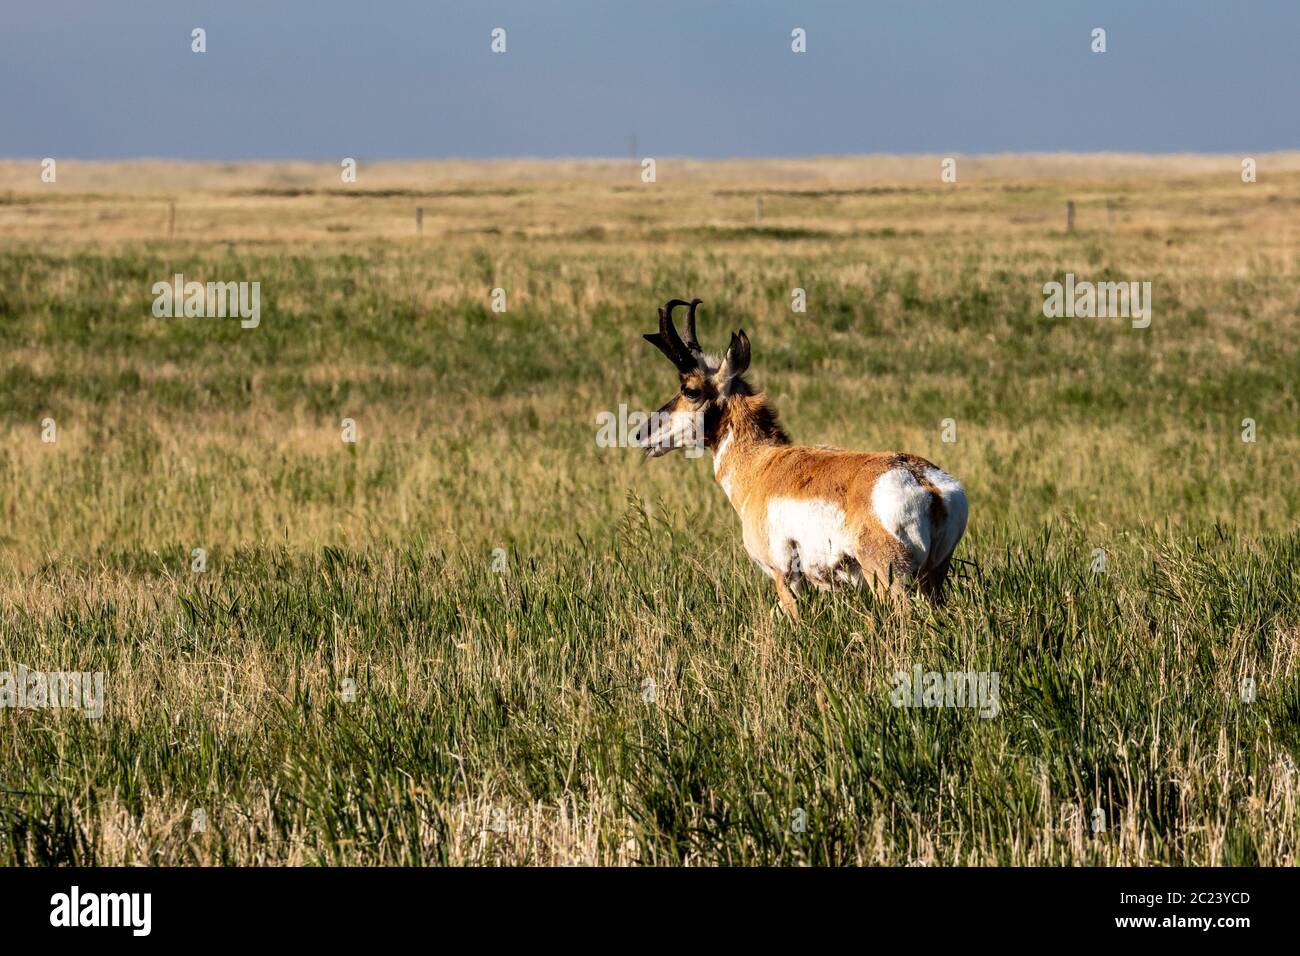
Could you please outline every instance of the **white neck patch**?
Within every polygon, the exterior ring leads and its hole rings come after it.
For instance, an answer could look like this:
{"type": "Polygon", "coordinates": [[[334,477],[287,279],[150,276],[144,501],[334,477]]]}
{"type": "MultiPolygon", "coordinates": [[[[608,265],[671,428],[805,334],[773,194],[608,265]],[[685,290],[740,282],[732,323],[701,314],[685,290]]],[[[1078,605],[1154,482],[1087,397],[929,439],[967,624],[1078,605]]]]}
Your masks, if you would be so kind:
{"type": "MultiPolygon", "coordinates": [[[[729,430],[726,435],[713,453],[715,478],[718,476],[723,464],[724,457],[729,450],[732,443],[733,433],[729,430]]],[[[718,480],[730,501],[732,492],[732,483],[730,474],[718,480]]]]}
{"type": "Polygon", "coordinates": [[[722,465],[723,459],[730,447],[733,436],[729,430],[725,437],[713,452],[714,462],[713,461],[715,477],[717,475],[722,465]]]}

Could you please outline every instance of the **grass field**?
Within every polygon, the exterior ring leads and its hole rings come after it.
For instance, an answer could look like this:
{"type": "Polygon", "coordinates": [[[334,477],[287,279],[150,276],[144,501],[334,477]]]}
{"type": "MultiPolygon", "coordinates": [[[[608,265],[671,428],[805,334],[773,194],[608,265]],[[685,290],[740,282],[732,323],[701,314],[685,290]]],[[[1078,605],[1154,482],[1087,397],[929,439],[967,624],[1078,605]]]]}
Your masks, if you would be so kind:
{"type": "Polygon", "coordinates": [[[1239,157],[1003,157],[959,159],[957,184],[939,183],[938,156],[710,163],[661,159],[652,185],[629,162],[410,163],[365,167],[351,186],[329,165],[58,164],[58,183],[41,184],[37,161],[0,164],[0,670],[104,671],[104,718],[53,709],[0,709],[0,861],[9,864],[1300,864],[1300,281],[1296,267],[1300,155],[1261,157],[1259,182],[1242,184],[1239,157]],[[900,616],[856,594],[812,595],[798,625],[775,613],[771,584],[744,556],[738,523],[707,462],[597,446],[599,412],[657,408],[676,388],[672,368],[642,340],[664,299],[702,296],[701,338],[714,349],[738,326],[753,340],[752,381],[769,393],[796,441],[923,454],[963,480],[973,508],[947,605],[900,616]],[[1065,276],[1152,282],[1153,320],[1043,318],[1043,285],[1065,276]],[[261,320],[152,317],[152,285],[180,272],[189,280],[261,282],[261,320]],[[891,674],[914,669],[998,673],[1000,712],[892,707],[891,674]],[[807,313],[790,311],[793,288],[807,290],[807,313]]]}

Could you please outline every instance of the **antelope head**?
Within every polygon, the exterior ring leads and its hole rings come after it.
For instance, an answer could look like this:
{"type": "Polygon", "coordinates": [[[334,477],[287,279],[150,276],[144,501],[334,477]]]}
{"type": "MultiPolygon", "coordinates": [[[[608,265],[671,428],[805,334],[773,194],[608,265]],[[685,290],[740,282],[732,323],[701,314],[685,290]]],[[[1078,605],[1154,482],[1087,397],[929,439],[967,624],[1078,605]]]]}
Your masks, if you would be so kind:
{"type": "Polygon", "coordinates": [[[635,444],[646,449],[649,457],[659,457],[676,448],[705,448],[713,444],[726,401],[750,362],[750,343],[743,330],[733,334],[726,354],[720,361],[704,353],[697,340],[695,327],[696,309],[703,301],[695,297],[690,303],[676,298],[658,310],[660,331],[643,335],[673,363],[679,378],[679,391],[644,423],[638,428],[633,438],[635,444]],[[679,336],[672,318],[673,311],[680,306],[688,307],[683,334],[679,336]]]}

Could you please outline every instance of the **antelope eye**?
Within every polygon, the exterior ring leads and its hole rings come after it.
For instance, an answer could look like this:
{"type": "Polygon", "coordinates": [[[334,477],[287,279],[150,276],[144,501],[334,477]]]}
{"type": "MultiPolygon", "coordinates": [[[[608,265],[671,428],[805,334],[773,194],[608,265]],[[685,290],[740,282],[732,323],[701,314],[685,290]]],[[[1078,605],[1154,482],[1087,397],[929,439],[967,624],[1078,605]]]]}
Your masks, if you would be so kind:
{"type": "Polygon", "coordinates": [[[689,400],[695,401],[701,397],[702,393],[699,389],[684,387],[682,391],[683,396],[689,400]]]}

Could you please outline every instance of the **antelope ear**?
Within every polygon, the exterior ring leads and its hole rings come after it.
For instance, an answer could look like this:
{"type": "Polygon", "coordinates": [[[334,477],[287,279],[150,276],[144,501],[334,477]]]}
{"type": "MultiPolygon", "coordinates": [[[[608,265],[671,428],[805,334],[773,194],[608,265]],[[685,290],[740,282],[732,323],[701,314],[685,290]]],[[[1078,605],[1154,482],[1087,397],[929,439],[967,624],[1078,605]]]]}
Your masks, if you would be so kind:
{"type": "Polygon", "coordinates": [[[749,368],[751,354],[750,343],[743,329],[737,333],[733,333],[727,352],[716,374],[718,382],[725,394],[734,379],[745,372],[749,368]]]}

